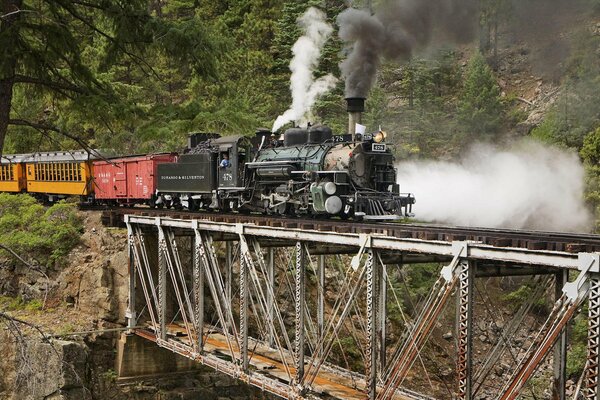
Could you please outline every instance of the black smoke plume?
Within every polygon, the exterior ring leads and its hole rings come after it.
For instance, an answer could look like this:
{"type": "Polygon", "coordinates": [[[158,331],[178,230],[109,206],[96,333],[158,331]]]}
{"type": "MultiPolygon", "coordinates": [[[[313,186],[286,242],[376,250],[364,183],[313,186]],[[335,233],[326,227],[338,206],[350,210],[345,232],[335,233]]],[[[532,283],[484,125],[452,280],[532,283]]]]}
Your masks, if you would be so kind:
{"type": "Polygon", "coordinates": [[[422,50],[432,44],[458,44],[470,42],[477,33],[479,0],[388,0],[383,2],[373,15],[366,11],[349,8],[340,14],[337,21],[340,27],[339,36],[345,43],[353,43],[352,51],[341,64],[342,73],[346,81],[346,97],[366,97],[373,84],[377,70],[383,58],[400,61],[408,61],[416,51],[422,50]]]}

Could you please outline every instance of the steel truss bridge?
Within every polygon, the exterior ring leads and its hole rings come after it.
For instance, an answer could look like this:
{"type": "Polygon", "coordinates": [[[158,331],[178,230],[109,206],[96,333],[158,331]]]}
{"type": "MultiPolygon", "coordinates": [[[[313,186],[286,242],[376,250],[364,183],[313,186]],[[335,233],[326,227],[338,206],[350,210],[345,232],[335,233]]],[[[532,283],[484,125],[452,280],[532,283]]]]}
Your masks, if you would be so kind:
{"type": "Polygon", "coordinates": [[[528,382],[540,368],[549,353],[554,352],[553,399],[565,400],[566,326],[587,300],[589,321],[587,359],[579,398],[600,399],[598,383],[600,339],[600,253],[578,253],[510,247],[497,247],[477,242],[432,240],[396,237],[385,233],[344,233],[311,229],[134,215],[125,215],[128,234],[130,266],[128,317],[130,332],[155,342],[160,346],[283,398],[392,399],[420,399],[429,398],[404,387],[414,376],[414,369],[423,365],[423,349],[448,305],[454,303],[456,311],[454,370],[455,384],[451,394],[436,398],[477,399],[490,373],[511,348],[511,341],[536,301],[554,287],[555,302],[545,322],[531,334],[531,344],[518,354],[501,379],[496,398],[500,400],[515,399],[526,390],[528,382]],[[478,362],[474,364],[474,285],[479,277],[535,275],[532,292],[503,328],[499,340],[478,362]],[[404,327],[392,326],[389,317],[390,303],[402,308],[391,279],[402,265],[428,262],[444,263],[437,281],[411,317],[403,315],[404,327]],[[344,352],[348,351],[346,337],[351,337],[361,362],[350,364],[344,352]]]}

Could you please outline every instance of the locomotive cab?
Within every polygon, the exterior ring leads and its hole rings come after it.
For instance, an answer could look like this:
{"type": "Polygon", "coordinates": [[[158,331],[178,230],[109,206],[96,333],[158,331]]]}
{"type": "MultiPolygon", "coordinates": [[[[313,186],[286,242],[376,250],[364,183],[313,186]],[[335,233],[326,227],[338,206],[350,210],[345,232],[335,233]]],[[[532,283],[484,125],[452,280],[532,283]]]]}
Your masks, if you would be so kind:
{"type": "Polygon", "coordinates": [[[218,190],[224,190],[240,189],[244,187],[244,168],[251,145],[249,141],[246,137],[239,135],[228,136],[213,140],[211,144],[217,147],[219,152],[217,173],[218,179],[218,190]]]}

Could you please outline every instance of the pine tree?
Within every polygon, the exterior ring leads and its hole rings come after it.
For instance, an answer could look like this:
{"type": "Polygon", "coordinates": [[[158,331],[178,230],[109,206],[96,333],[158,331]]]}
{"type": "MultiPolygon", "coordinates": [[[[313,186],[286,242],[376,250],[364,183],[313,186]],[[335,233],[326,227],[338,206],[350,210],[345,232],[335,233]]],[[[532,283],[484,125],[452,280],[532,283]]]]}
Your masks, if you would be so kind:
{"type": "Polygon", "coordinates": [[[503,106],[500,100],[500,90],[492,70],[487,64],[484,58],[480,53],[476,53],[469,62],[467,69],[459,107],[459,120],[464,126],[465,131],[469,134],[493,134],[497,132],[501,125],[503,117],[503,106]]]}
{"type": "Polygon", "coordinates": [[[144,79],[148,77],[159,81],[163,78],[155,63],[159,56],[173,61],[177,71],[188,70],[194,75],[205,76],[215,74],[213,45],[200,22],[187,19],[171,20],[153,17],[149,12],[149,0],[118,1],[114,0],[92,0],[84,2],[69,0],[0,0],[0,47],[4,50],[0,61],[0,154],[10,125],[18,133],[35,132],[52,138],[55,133],[68,137],[85,147],[97,128],[106,126],[112,116],[121,120],[134,120],[143,110],[135,103],[124,103],[130,91],[138,91],[144,79]],[[30,112],[30,103],[40,111],[36,115],[30,112]],[[119,65],[120,71],[113,68],[119,65]]]}

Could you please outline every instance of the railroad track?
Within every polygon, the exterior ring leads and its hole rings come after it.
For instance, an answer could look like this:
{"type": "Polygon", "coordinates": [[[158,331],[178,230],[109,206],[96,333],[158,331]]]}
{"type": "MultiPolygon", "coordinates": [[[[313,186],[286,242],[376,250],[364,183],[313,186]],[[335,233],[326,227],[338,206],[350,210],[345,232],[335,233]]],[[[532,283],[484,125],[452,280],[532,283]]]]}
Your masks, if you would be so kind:
{"type": "Polygon", "coordinates": [[[203,219],[217,222],[234,223],[251,223],[256,225],[329,231],[344,233],[356,233],[379,234],[403,238],[410,238],[426,240],[453,241],[464,240],[480,242],[499,247],[515,247],[536,250],[561,251],[574,253],[583,252],[600,252],[600,235],[588,234],[535,231],[470,227],[462,227],[415,223],[373,222],[362,222],[335,220],[290,218],[275,216],[267,216],[255,214],[246,215],[242,214],[209,212],[200,213],[181,210],[154,209],[138,207],[122,207],[112,208],[93,206],[82,206],[83,210],[102,211],[102,222],[108,226],[123,226],[123,215],[128,214],[147,216],[166,217],[181,219],[203,219]]]}

